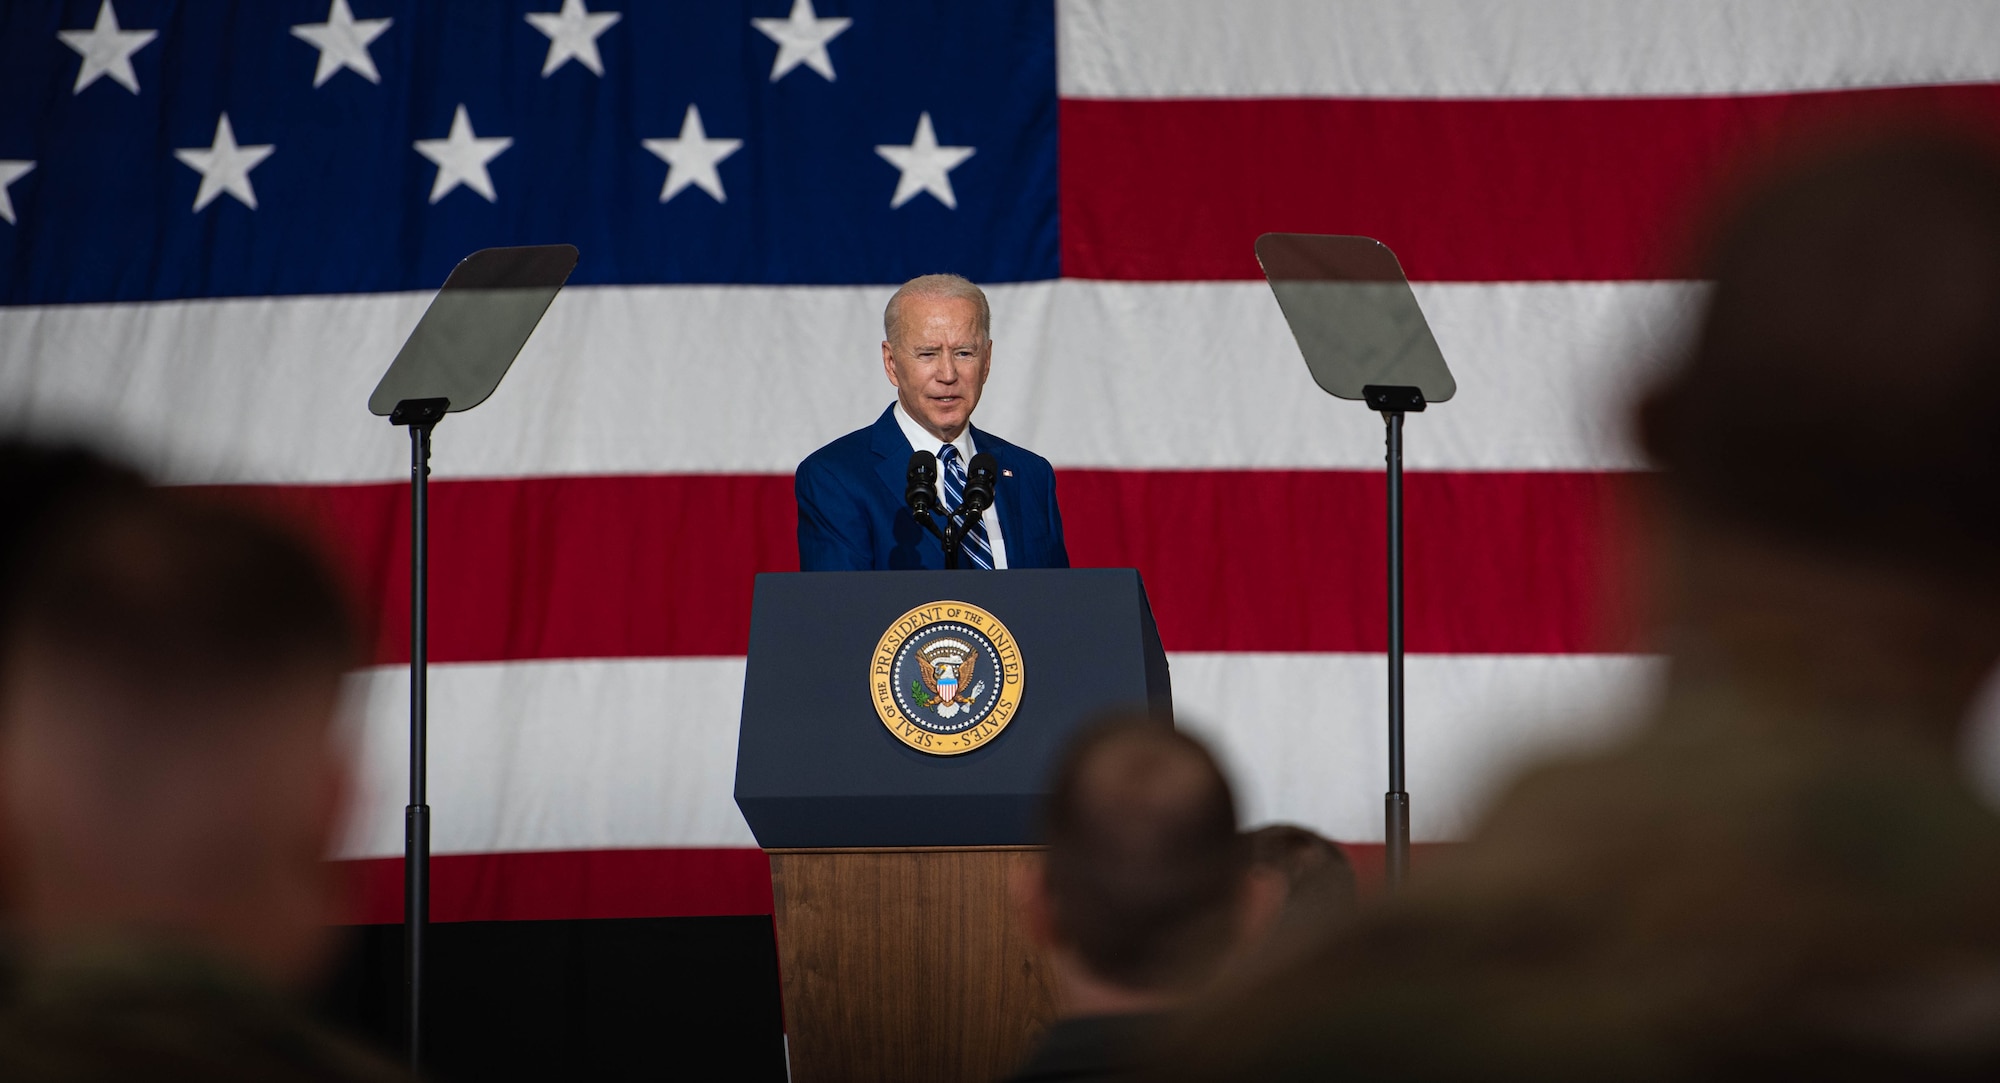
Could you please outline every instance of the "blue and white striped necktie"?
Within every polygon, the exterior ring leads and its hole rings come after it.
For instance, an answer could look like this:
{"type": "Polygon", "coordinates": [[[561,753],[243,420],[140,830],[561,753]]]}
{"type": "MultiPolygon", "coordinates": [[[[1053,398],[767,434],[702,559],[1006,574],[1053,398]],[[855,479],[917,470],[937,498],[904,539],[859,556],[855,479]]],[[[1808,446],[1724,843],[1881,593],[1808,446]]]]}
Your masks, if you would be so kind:
{"type": "MultiPolygon", "coordinates": [[[[955,445],[948,444],[943,446],[937,457],[942,465],[942,481],[946,506],[955,509],[961,506],[966,482],[966,473],[955,445]]],[[[993,558],[987,533],[984,527],[983,516],[972,521],[971,527],[962,538],[961,553],[978,569],[993,570],[993,558]]]]}

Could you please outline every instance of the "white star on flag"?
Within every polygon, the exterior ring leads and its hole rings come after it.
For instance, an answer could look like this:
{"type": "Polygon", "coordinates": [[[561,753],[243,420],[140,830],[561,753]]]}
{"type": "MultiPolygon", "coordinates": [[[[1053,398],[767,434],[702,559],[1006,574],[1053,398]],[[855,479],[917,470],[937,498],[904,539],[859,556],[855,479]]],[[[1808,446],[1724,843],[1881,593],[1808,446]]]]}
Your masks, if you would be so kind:
{"type": "Polygon", "coordinates": [[[603,77],[603,67],[596,39],[622,18],[618,12],[589,13],[583,0],[565,0],[559,13],[526,13],[525,20],[550,39],[542,74],[546,78],[573,57],[597,76],[603,77]]]}
{"type": "Polygon", "coordinates": [[[510,147],[513,140],[509,137],[476,137],[465,105],[458,104],[449,134],[445,139],[415,140],[415,149],[438,166],[438,172],[428,201],[433,204],[461,184],[480,194],[490,202],[496,202],[498,197],[486,168],[491,160],[510,147]]]}
{"type": "Polygon", "coordinates": [[[17,222],[15,210],[8,190],[10,185],[32,170],[36,163],[32,161],[16,160],[0,160],[0,218],[13,225],[17,222]]]}
{"type": "Polygon", "coordinates": [[[908,145],[877,145],[875,151],[902,172],[891,205],[892,209],[900,207],[920,193],[928,192],[947,207],[956,209],[955,195],[949,179],[949,172],[975,154],[975,147],[939,146],[928,111],[921,113],[912,143],[908,145]]]}
{"type": "Polygon", "coordinates": [[[753,26],[780,46],[769,76],[774,83],[802,63],[830,81],[835,80],[835,72],[826,44],[850,27],[852,20],[845,17],[817,18],[811,0],[795,0],[788,19],[752,18],[753,26]]]}
{"type": "Polygon", "coordinates": [[[380,84],[380,77],[367,47],[394,22],[388,17],[358,20],[353,17],[348,0],[333,0],[326,21],[318,24],[299,24],[291,27],[292,34],[316,47],[319,53],[313,86],[318,89],[343,68],[351,70],[372,83],[380,84]]]}
{"type": "Polygon", "coordinates": [[[248,173],[273,153],[274,145],[238,146],[230,121],[225,111],[220,115],[211,146],[207,148],[188,148],[174,150],[175,158],[203,175],[193,206],[193,212],[199,212],[223,193],[228,193],[253,210],[258,206],[248,173]]]}
{"type": "Polygon", "coordinates": [[[719,202],[725,202],[724,190],[716,165],[741,148],[741,139],[709,139],[706,135],[697,107],[689,104],[678,138],[642,139],[643,147],[670,165],[659,201],[664,203],[690,186],[698,186],[719,202]]]}
{"type": "Polygon", "coordinates": [[[95,26],[89,30],[62,30],[58,32],[59,39],[83,57],[72,94],[77,94],[106,74],[133,93],[139,93],[139,84],[130,57],[157,37],[157,30],[122,30],[110,0],[102,0],[95,26]]]}

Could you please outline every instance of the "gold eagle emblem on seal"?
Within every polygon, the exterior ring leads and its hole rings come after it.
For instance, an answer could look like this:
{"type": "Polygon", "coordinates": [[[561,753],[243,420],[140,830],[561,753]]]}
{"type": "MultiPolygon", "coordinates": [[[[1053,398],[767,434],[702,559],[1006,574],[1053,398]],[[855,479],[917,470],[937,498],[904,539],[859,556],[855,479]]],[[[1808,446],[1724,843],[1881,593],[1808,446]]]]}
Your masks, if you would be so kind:
{"type": "Polygon", "coordinates": [[[946,600],[919,605],[900,616],[883,634],[870,660],[870,692],[879,718],[893,736],[915,750],[934,755],[959,755],[984,746],[1006,728],[1016,712],[1025,683],[1019,644],[1004,624],[989,611],[968,603],[946,600]]]}

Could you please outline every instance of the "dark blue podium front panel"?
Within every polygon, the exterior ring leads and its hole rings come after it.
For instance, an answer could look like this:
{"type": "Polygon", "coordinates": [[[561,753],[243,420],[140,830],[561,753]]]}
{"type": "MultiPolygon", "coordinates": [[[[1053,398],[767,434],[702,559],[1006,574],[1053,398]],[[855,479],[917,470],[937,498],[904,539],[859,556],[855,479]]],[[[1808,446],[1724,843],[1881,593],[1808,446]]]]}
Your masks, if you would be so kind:
{"type": "Polygon", "coordinates": [[[1035,842],[1035,811],[1068,735],[1092,716],[1115,707],[1149,708],[1170,717],[1171,695],[1166,662],[1139,576],[1133,569],[1003,571],[916,571],[766,574],[757,576],[738,749],[734,798],[761,846],[768,848],[1010,845],[1035,842]],[[984,609],[1005,626],[1018,646],[1022,680],[1018,704],[1007,726],[983,745],[958,755],[934,755],[906,745],[880,720],[870,692],[876,645],[904,613],[933,602],[961,602],[984,609]]]}

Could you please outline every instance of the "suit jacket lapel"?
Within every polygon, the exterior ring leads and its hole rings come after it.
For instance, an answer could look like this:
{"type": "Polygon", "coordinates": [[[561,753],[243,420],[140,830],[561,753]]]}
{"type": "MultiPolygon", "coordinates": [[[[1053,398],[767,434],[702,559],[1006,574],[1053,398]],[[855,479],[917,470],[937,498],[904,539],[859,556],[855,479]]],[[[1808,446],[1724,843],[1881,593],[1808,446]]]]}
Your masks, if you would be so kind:
{"type": "Polygon", "coordinates": [[[872,428],[871,448],[878,457],[876,472],[890,491],[892,508],[900,508],[903,504],[908,468],[908,461],[912,453],[908,440],[894,418],[892,404],[878,419],[872,428]]]}
{"type": "MultiPolygon", "coordinates": [[[[1001,531],[1008,547],[1009,566],[1019,566],[1023,562],[1033,563],[1040,559],[1039,541],[1028,536],[1028,521],[1019,498],[1019,484],[1023,468],[1011,445],[973,427],[974,444],[980,451],[992,454],[1003,472],[996,481],[995,500],[1001,531]]],[[[877,457],[876,473],[888,491],[891,508],[903,507],[911,445],[893,415],[893,403],[878,419],[872,428],[871,449],[877,457]]],[[[936,554],[935,540],[924,547],[927,554],[936,554]]]]}
{"type": "Polygon", "coordinates": [[[992,454],[1001,471],[995,485],[995,509],[1006,546],[1009,567],[1019,567],[1023,561],[1033,562],[1038,554],[1026,534],[1026,522],[1019,497],[1020,465],[1015,459],[1012,446],[973,427],[974,442],[979,451],[992,454]]]}

